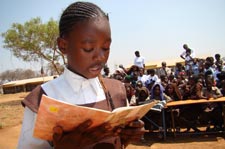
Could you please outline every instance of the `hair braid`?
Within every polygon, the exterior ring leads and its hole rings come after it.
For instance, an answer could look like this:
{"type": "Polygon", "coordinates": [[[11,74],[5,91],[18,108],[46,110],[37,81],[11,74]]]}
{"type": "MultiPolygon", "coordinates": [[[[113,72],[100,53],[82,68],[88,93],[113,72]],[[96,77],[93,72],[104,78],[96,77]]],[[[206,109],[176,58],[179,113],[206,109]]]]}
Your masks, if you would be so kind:
{"type": "Polygon", "coordinates": [[[85,20],[92,18],[99,17],[106,17],[108,20],[108,16],[96,5],[92,3],[88,2],[75,2],[66,8],[61,16],[59,23],[59,29],[60,37],[61,37],[66,34],[70,31],[72,30],[73,25],[80,21],[85,20]]]}

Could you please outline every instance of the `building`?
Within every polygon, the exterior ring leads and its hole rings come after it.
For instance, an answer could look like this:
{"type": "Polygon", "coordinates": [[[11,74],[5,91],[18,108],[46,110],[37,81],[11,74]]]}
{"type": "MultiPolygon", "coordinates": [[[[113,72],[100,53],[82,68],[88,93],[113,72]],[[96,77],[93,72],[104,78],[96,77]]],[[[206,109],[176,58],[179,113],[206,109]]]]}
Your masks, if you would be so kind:
{"type": "Polygon", "coordinates": [[[1,86],[3,94],[8,94],[22,92],[28,92],[32,90],[37,86],[42,84],[48,81],[52,80],[56,77],[58,76],[47,76],[45,77],[41,77],[28,79],[13,81],[6,83],[2,85],[1,86]]]}

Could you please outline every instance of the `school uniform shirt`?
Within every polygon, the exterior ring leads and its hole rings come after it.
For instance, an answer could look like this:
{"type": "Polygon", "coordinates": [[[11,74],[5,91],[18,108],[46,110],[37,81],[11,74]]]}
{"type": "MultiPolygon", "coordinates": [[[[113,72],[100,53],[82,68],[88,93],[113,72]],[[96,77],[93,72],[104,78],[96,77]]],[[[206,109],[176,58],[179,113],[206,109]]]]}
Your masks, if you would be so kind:
{"type": "MultiPolygon", "coordinates": [[[[41,86],[45,93],[49,96],[62,101],[73,104],[86,104],[101,101],[106,99],[102,86],[98,78],[98,77],[91,79],[87,79],[80,76],[70,71],[66,68],[63,74],[59,77],[53,80],[46,83],[41,86]]],[[[32,111],[26,106],[24,110],[24,114],[23,123],[19,139],[18,146],[19,149],[23,149],[48,148],[52,148],[48,142],[47,141],[36,138],[33,137],[33,132],[36,116],[37,114],[32,111]]]]}
{"type": "Polygon", "coordinates": [[[192,67],[192,71],[194,75],[198,75],[199,73],[199,65],[197,64],[193,64],[192,67]]]}
{"type": "MultiPolygon", "coordinates": [[[[191,52],[190,56],[193,58],[195,58],[195,54],[193,50],[191,50],[191,52]]],[[[185,59],[186,55],[187,55],[186,50],[180,54],[182,55],[180,56],[183,56],[185,59]]]]}
{"type": "Polygon", "coordinates": [[[135,57],[134,61],[134,65],[138,66],[139,67],[144,68],[145,60],[145,58],[141,56],[139,57],[135,57]]]}
{"type": "Polygon", "coordinates": [[[148,77],[145,84],[147,85],[152,83],[152,82],[156,83],[160,83],[161,81],[156,74],[154,76],[148,75],[148,77]]]}
{"type": "Polygon", "coordinates": [[[143,85],[144,87],[145,85],[146,80],[147,81],[149,77],[146,75],[141,75],[143,76],[138,76],[137,81],[141,81],[143,85]]]}

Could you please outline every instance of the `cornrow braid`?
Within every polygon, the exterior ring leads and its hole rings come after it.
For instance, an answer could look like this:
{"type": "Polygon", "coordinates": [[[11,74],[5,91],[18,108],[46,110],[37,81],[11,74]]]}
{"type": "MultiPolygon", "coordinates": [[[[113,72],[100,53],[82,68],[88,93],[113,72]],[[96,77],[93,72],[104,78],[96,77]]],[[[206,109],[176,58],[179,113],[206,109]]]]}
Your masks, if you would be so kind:
{"type": "Polygon", "coordinates": [[[106,17],[108,20],[108,15],[103,12],[98,6],[92,3],[88,2],[75,2],[66,8],[61,16],[59,23],[59,29],[60,37],[62,37],[70,31],[71,31],[74,25],[75,24],[80,21],[86,20],[91,18],[100,17],[106,17]]]}

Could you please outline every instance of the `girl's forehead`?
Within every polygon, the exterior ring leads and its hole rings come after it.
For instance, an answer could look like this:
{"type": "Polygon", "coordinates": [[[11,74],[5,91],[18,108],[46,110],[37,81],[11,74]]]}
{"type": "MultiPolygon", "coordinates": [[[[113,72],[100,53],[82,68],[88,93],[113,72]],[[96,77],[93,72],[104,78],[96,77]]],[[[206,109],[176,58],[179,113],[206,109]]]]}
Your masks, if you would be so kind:
{"type": "Polygon", "coordinates": [[[93,25],[98,26],[106,26],[108,25],[109,27],[109,20],[108,22],[107,18],[103,17],[95,17],[93,18],[89,18],[84,20],[78,21],[75,23],[74,23],[73,27],[74,27],[78,26],[77,27],[81,26],[85,27],[90,26],[95,26],[93,25]]]}
{"type": "Polygon", "coordinates": [[[77,43],[84,44],[82,45],[89,44],[94,44],[100,41],[100,42],[105,43],[111,43],[111,31],[109,23],[110,22],[106,19],[103,18],[99,19],[93,19],[83,20],[74,24],[72,30],[71,29],[65,37],[68,39],[69,42],[74,44],[77,43]]]}
{"type": "Polygon", "coordinates": [[[154,89],[160,89],[160,88],[157,84],[154,89]]]}
{"type": "Polygon", "coordinates": [[[78,22],[77,23],[73,25],[73,30],[72,28],[71,33],[75,33],[75,35],[78,35],[79,32],[82,32],[82,34],[86,33],[87,34],[94,32],[92,31],[106,32],[110,33],[110,26],[108,20],[105,20],[107,19],[100,17],[102,18],[96,18],[85,20],[78,22]]]}
{"type": "Polygon", "coordinates": [[[167,87],[170,89],[174,88],[170,85],[167,87]]]}

